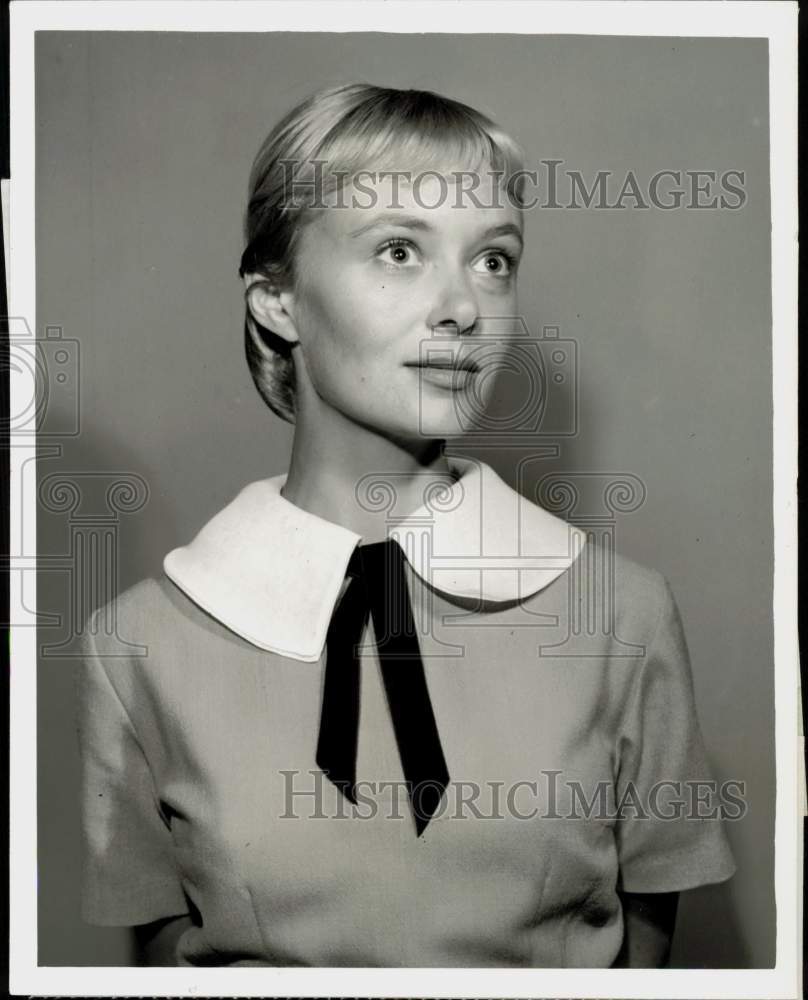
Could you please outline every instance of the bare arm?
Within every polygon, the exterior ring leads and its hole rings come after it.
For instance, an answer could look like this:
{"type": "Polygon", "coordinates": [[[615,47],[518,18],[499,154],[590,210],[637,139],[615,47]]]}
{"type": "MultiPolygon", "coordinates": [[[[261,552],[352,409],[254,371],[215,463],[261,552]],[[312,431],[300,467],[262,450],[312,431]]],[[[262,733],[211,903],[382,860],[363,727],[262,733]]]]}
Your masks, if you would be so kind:
{"type": "Polygon", "coordinates": [[[622,903],[625,929],[623,945],[612,967],[659,968],[666,966],[669,960],[670,950],[675,924],[679,893],[627,893],[619,892],[622,903]]]}
{"type": "Polygon", "coordinates": [[[137,952],[137,964],[148,966],[177,966],[176,953],[176,945],[180,936],[194,924],[190,914],[166,918],[133,928],[137,952]]]}

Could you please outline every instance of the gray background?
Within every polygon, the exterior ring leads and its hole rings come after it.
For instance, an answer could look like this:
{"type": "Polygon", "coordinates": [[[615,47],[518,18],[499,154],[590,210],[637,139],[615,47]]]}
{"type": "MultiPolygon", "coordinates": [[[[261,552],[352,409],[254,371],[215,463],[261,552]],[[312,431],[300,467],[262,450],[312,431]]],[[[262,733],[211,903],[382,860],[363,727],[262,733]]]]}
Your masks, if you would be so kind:
{"type": "MultiPolygon", "coordinates": [[[[163,554],[188,539],[247,482],[286,470],[292,431],[264,407],[250,381],[242,353],[242,296],[237,272],[247,171],[260,141],[281,113],[315,88],[352,79],[437,90],[488,112],[526,146],[530,165],[556,157],[591,179],[601,169],[647,178],[659,169],[744,169],[748,203],[739,211],[533,211],[527,218],[528,249],[521,274],[521,307],[532,331],[551,324],[579,345],[580,434],[564,442],[559,460],[531,465],[533,481],[551,469],[635,474],[647,485],[646,503],[616,525],[620,550],[668,575],[680,604],[691,649],[700,717],[716,778],[745,780],[749,810],[743,821],[726,824],[740,870],[728,884],[683,893],[674,946],[673,964],[756,967],[774,964],[773,831],[775,797],[772,629],[771,387],[767,41],[726,39],[414,35],[39,33],[37,39],[37,330],[56,324],[79,343],[80,433],[71,437],[71,408],[54,383],[42,427],[38,475],[134,471],[149,485],[146,507],[119,520],[118,588],[160,571],[163,554]],[[60,454],[45,456],[47,443],[60,444],[60,454]]],[[[46,966],[128,963],[127,933],[83,926],[78,915],[78,772],[69,657],[40,661],[38,721],[39,957],[46,966]]],[[[69,631],[68,603],[79,588],[69,570],[59,568],[38,573],[39,609],[62,616],[62,626],[40,629],[41,643],[59,643],[69,631]]],[[[39,510],[40,554],[70,551],[70,518],[39,510]]],[[[517,488],[517,463],[534,449],[525,441],[517,448],[478,453],[517,488]]]]}

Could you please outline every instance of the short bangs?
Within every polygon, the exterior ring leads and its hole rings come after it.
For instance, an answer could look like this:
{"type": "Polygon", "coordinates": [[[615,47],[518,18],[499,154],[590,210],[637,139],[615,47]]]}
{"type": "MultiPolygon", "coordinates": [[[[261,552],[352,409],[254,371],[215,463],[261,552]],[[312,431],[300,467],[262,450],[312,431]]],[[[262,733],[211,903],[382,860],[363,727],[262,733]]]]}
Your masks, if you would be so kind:
{"type": "Polygon", "coordinates": [[[285,137],[287,154],[284,167],[287,209],[304,209],[318,203],[320,199],[362,172],[436,173],[447,176],[457,171],[491,177],[505,190],[515,207],[521,206],[525,157],[517,143],[483,113],[451,99],[422,90],[396,90],[363,84],[351,84],[322,93],[296,121],[285,137]]]}

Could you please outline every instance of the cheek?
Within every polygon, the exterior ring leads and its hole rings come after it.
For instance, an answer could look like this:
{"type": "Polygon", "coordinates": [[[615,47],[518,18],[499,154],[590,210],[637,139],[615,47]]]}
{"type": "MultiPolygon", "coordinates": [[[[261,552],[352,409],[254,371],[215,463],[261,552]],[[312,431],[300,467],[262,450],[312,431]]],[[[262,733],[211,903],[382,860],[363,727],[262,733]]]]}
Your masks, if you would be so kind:
{"type": "Polygon", "coordinates": [[[298,329],[307,371],[315,392],[343,411],[371,413],[400,403],[404,387],[400,383],[408,371],[401,366],[409,352],[417,356],[418,346],[408,346],[408,330],[411,337],[414,324],[402,311],[402,303],[389,294],[390,290],[365,284],[361,290],[352,288],[348,281],[322,289],[314,289],[301,301],[297,316],[298,329]]]}
{"type": "Polygon", "coordinates": [[[342,369],[348,366],[365,368],[398,359],[405,350],[407,332],[414,329],[416,322],[405,313],[406,304],[382,280],[371,285],[365,281],[360,289],[353,286],[349,276],[322,289],[313,289],[301,300],[297,324],[308,368],[326,378],[334,365],[342,369]]]}

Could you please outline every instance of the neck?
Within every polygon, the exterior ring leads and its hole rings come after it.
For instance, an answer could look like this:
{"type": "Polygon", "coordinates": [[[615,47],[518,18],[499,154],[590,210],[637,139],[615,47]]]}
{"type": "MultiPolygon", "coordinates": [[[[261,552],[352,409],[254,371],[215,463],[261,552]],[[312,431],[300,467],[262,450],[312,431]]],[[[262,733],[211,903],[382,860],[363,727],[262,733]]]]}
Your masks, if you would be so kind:
{"type": "Polygon", "coordinates": [[[412,442],[392,440],[368,428],[352,423],[339,416],[313,427],[300,413],[295,428],[289,472],[281,492],[284,498],[306,511],[347,528],[362,536],[364,543],[384,540],[391,520],[411,513],[423,504],[426,486],[444,479],[450,486],[455,480],[444,453],[445,442],[440,439],[423,439],[412,442]]]}

